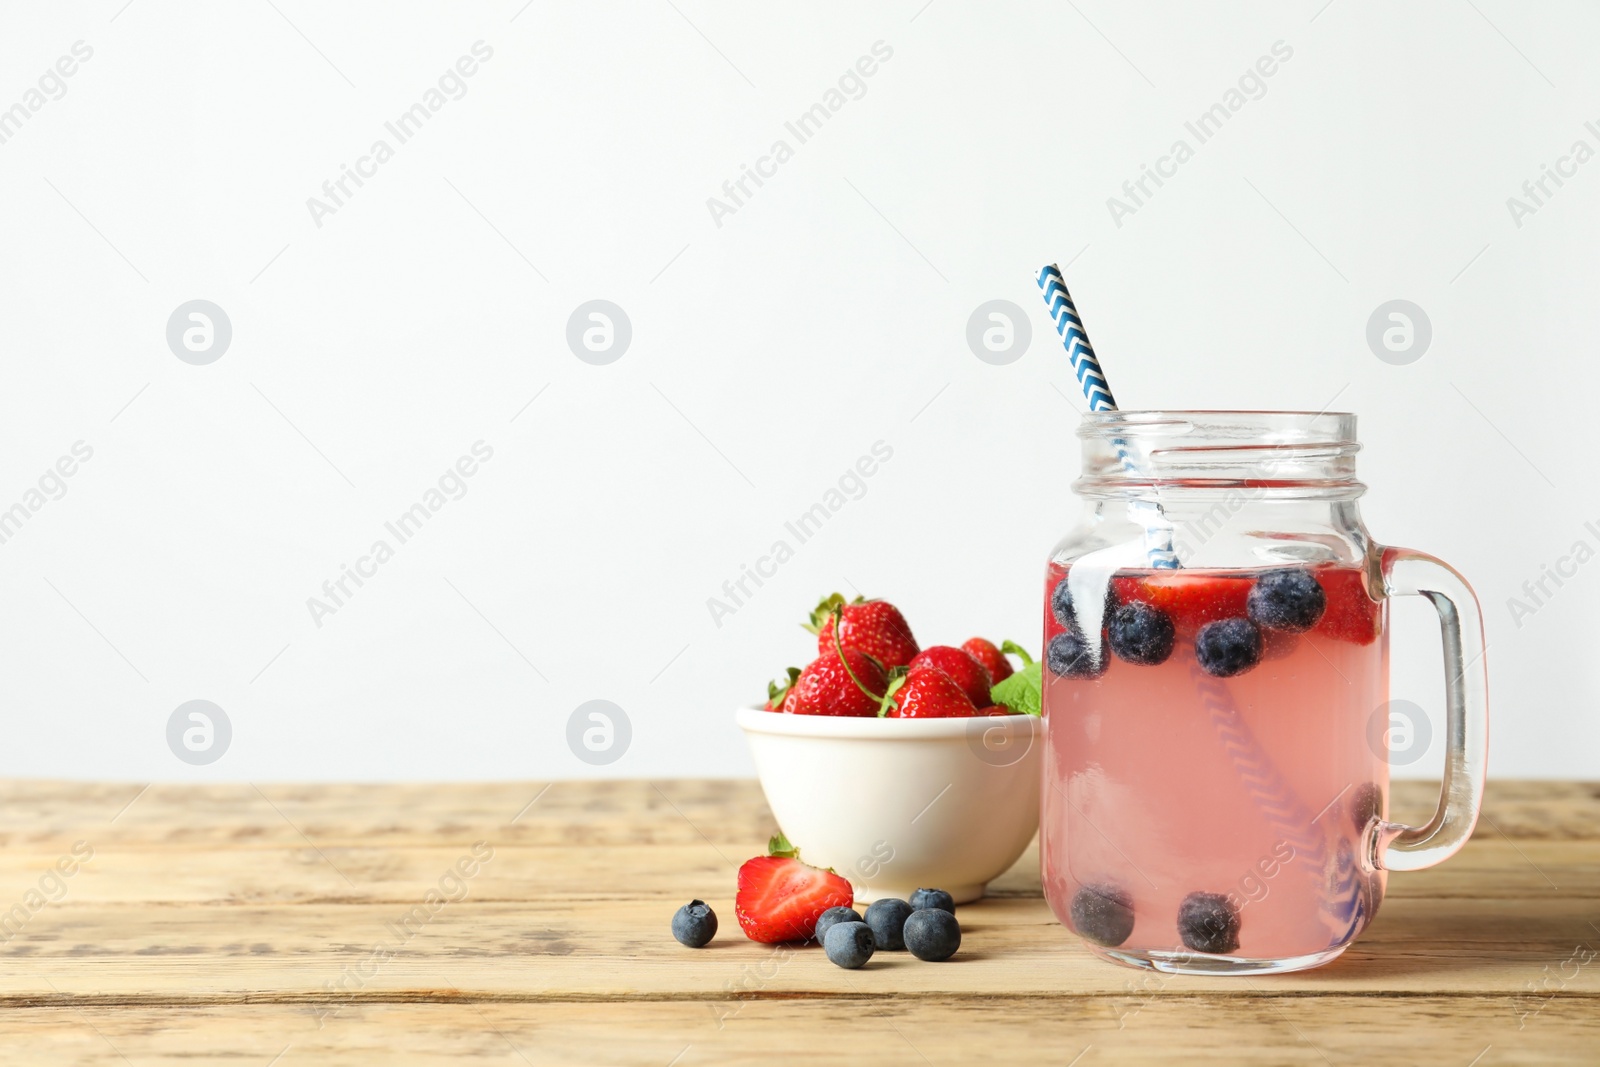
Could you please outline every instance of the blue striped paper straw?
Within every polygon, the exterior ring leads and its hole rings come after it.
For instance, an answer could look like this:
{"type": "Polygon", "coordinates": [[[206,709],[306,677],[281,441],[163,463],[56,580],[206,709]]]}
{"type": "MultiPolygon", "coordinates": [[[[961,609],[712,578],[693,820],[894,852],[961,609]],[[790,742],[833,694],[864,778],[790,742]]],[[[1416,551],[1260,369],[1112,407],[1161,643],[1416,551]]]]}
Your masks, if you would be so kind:
{"type": "MultiPolygon", "coordinates": [[[[1116,411],[1117,404],[1058,267],[1050,263],[1040,270],[1038,282],[1091,411],[1116,411]]],[[[1175,569],[1181,566],[1173,546],[1172,530],[1162,514],[1159,504],[1144,500],[1130,502],[1130,510],[1140,519],[1145,531],[1146,552],[1152,568],[1175,569]]],[[[1139,473],[1121,437],[1112,440],[1124,470],[1132,476],[1139,473]]]]}

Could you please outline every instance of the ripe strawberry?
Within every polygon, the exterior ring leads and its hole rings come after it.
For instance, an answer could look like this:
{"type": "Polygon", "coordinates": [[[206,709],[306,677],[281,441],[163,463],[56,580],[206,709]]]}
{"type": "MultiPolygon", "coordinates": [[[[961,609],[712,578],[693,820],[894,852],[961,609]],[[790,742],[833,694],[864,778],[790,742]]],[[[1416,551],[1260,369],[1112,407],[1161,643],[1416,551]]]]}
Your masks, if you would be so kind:
{"type": "Polygon", "coordinates": [[[918,652],[919,647],[900,611],[886,601],[857,598],[847,604],[840,594],[834,593],[820,602],[805,628],[818,634],[818,653],[829,651],[833,644],[833,615],[842,614],[839,637],[842,644],[872,656],[887,668],[907,665],[918,652]]]}
{"type": "Polygon", "coordinates": [[[817,919],[830,907],[849,907],[855,899],[849,881],[832,871],[812,867],[800,861],[798,852],[781,833],[769,840],[768,855],[748,859],[739,869],[735,911],[740,927],[751,940],[764,943],[807,940],[814,935],[817,919]]]}
{"type": "Polygon", "coordinates": [[[919,664],[911,667],[900,687],[893,694],[894,706],[888,709],[885,717],[926,718],[951,717],[970,717],[977,714],[977,708],[956,681],[937,667],[927,664],[919,664]]]}
{"type": "Polygon", "coordinates": [[[1179,633],[1192,637],[1205,624],[1227,618],[1246,616],[1249,592],[1255,576],[1244,571],[1226,576],[1197,574],[1176,570],[1155,572],[1136,576],[1123,575],[1112,579],[1111,586],[1118,603],[1142,601],[1167,612],[1179,633]]]}
{"type": "Polygon", "coordinates": [[[887,679],[883,670],[873,658],[856,650],[845,648],[841,659],[839,651],[830,647],[802,671],[782,703],[782,711],[797,714],[870,717],[878,716],[880,700],[887,686],[887,679]]]}
{"type": "Polygon", "coordinates": [[[964,649],[947,646],[931,646],[919,653],[911,660],[909,666],[913,668],[925,664],[938,668],[951,677],[960,687],[975,707],[984,707],[990,703],[991,675],[987,668],[964,649]]]}
{"type": "Polygon", "coordinates": [[[1361,645],[1371,644],[1378,635],[1380,627],[1380,605],[1368,596],[1361,571],[1343,567],[1318,567],[1314,573],[1326,596],[1326,611],[1310,633],[1361,645]]]}
{"type": "Polygon", "coordinates": [[[774,681],[768,683],[768,699],[763,708],[769,711],[778,711],[785,710],[784,705],[788,696],[792,691],[802,672],[799,668],[789,667],[786,671],[786,680],[781,684],[774,681]]]}
{"type": "Polygon", "coordinates": [[[960,647],[985,667],[991,676],[991,684],[996,684],[1013,674],[1014,670],[1006,656],[992,642],[980,637],[974,637],[963,643],[960,647]]]}

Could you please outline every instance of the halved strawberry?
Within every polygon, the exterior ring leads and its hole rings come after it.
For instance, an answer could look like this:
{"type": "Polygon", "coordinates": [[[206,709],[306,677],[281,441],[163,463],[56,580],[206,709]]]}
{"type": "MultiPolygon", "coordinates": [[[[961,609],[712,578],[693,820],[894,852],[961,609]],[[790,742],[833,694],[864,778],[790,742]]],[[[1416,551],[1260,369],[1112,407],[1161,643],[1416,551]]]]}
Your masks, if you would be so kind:
{"type": "Polygon", "coordinates": [[[917,654],[908,665],[912,668],[924,664],[936,667],[951,677],[961,688],[971,702],[977,707],[987,706],[990,702],[990,691],[993,680],[987,668],[973,656],[963,649],[950,646],[931,646],[917,654]]]}
{"type": "Polygon", "coordinates": [[[1141,600],[1167,612],[1179,633],[1192,635],[1208,622],[1246,615],[1248,595],[1255,576],[1245,571],[1223,575],[1164,570],[1134,575],[1120,575],[1112,579],[1111,587],[1119,603],[1141,600]]]}
{"type": "Polygon", "coordinates": [[[974,637],[963,643],[960,647],[985,667],[989,672],[992,684],[1000,682],[1014,673],[1014,669],[1000,648],[984,638],[974,637]]]}
{"type": "Polygon", "coordinates": [[[1381,605],[1368,597],[1363,572],[1349,567],[1327,566],[1315,568],[1314,573],[1326,596],[1327,606],[1322,618],[1309,632],[1360,645],[1371,644],[1378,636],[1381,625],[1381,605]]]}
{"type": "Polygon", "coordinates": [[[849,881],[832,871],[809,866],[800,861],[798,850],[780,833],[769,840],[768,855],[748,859],[739,869],[735,911],[739,924],[748,938],[763,943],[807,940],[814,935],[817,920],[827,908],[852,905],[854,897],[849,881]]]}
{"type": "Polygon", "coordinates": [[[891,684],[890,693],[894,704],[885,711],[885,717],[918,718],[969,717],[978,714],[977,708],[958,683],[938,667],[924,663],[912,666],[897,689],[891,684]]]}

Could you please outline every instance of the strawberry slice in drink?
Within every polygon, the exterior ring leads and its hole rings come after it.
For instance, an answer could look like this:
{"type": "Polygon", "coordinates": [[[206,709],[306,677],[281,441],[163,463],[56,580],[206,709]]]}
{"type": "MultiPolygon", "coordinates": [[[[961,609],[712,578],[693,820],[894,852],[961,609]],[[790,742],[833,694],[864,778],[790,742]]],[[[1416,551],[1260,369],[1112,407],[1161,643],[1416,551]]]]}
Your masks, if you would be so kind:
{"type": "Polygon", "coordinates": [[[1225,574],[1188,572],[1180,570],[1164,570],[1135,575],[1123,574],[1112,579],[1112,589],[1118,603],[1141,601],[1163,610],[1171,617],[1178,632],[1192,637],[1205,623],[1246,615],[1247,598],[1255,576],[1247,572],[1225,574]]]}
{"type": "MultiPolygon", "coordinates": [[[[1191,637],[1207,623],[1227,618],[1246,617],[1249,592],[1259,574],[1250,572],[1199,573],[1178,570],[1119,575],[1112,579],[1112,590],[1120,604],[1138,599],[1168,612],[1180,634],[1191,637]]],[[[1315,567],[1313,572],[1326,597],[1326,610],[1310,633],[1359,645],[1371,644],[1377,637],[1381,626],[1380,605],[1367,595],[1362,571],[1343,565],[1329,564],[1315,567]]]]}
{"type": "Polygon", "coordinates": [[[1312,629],[1311,633],[1359,645],[1367,645],[1376,640],[1381,628],[1381,605],[1368,596],[1362,570],[1330,565],[1314,569],[1314,574],[1326,597],[1326,609],[1322,617],[1312,629]]]}

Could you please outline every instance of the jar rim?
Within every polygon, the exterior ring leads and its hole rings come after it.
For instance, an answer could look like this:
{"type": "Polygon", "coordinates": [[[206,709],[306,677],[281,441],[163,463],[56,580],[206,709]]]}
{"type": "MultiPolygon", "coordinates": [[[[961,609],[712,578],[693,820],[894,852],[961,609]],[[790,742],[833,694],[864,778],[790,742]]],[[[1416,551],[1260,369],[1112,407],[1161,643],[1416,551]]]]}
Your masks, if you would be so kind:
{"type": "Polygon", "coordinates": [[[1084,442],[1083,468],[1074,486],[1081,494],[1169,492],[1247,487],[1282,496],[1311,495],[1359,496],[1363,488],[1355,479],[1354,457],[1361,447],[1356,435],[1357,416],[1349,412],[1292,410],[1119,409],[1085,413],[1076,433],[1084,442]]]}
{"type": "Polygon", "coordinates": [[[1211,421],[1234,417],[1244,417],[1265,422],[1275,421],[1279,422],[1325,420],[1348,425],[1353,433],[1356,413],[1347,411],[1314,411],[1306,409],[1110,409],[1083,413],[1083,423],[1099,425],[1127,422],[1145,423],[1170,419],[1193,418],[1211,421]]]}
{"type": "Polygon", "coordinates": [[[1354,413],[1346,411],[1298,409],[1143,409],[1118,408],[1086,412],[1084,417],[1109,419],[1119,416],[1146,415],[1283,415],[1340,418],[1354,417],[1354,413]]]}

